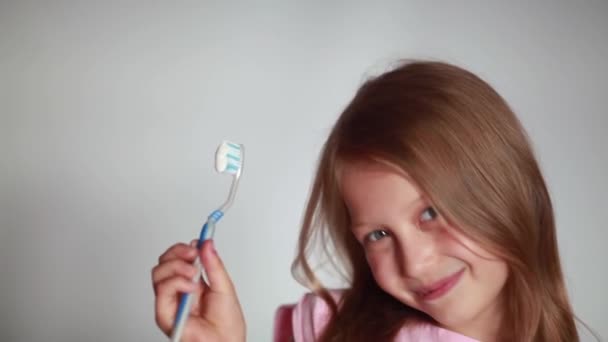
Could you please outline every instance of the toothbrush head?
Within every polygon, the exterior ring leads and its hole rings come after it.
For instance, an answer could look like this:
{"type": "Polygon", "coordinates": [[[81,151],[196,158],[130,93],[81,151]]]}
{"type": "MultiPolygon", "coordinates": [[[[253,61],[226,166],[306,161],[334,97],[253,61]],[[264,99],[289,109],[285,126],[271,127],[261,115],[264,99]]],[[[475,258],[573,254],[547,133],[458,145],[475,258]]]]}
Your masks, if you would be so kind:
{"type": "Polygon", "coordinates": [[[240,177],[243,165],[244,158],[244,149],[243,145],[227,141],[223,141],[218,148],[216,152],[215,165],[216,170],[220,173],[229,174],[235,176],[236,178],[240,177]]]}
{"type": "Polygon", "coordinates": [[[244,145],[227,141],[221,143],[216,152],[215,164],[216,170],[220,173],[232,175],[233,177],[229,195],[227,200],[218,210],[222,214],[232,205],[239,181],[240,176],[242,172],[244,160],[244,145]]]}

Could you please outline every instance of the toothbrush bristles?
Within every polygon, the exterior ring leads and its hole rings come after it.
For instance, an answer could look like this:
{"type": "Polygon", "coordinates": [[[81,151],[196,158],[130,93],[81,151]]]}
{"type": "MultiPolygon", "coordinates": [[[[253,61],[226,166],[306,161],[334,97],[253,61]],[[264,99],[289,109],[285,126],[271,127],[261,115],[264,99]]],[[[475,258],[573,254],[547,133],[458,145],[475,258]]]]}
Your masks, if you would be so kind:
{"type": "Polygon", "coordinates": [[[237,174],[242,166],[242,149],[241,145],[231,142],[225,140],[218,148],[216,155],[216,170],[221,173],[237,174]]]}

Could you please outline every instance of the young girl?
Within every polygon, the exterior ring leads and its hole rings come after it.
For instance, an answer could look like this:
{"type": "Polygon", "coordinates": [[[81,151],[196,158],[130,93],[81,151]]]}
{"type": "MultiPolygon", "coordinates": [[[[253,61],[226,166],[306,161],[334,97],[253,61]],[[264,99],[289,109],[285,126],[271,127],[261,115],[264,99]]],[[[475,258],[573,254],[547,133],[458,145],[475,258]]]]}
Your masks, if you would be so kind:
{"type": "MultiPolygon", "coordinates": [[[[370,80],[363,85],[337,121],[323,148],[301,231],[297,257],[292,267],[296,277],[313,291],[299,302],[293,315],[293,336],[296,341],[533,341],[567,342],[578,341],[574,318],[568,299],[558,253],[552,204],[542,175],[522,125],[499,94],[474,74],[452,65],[435,62],[411,62],[370,80]],[[318,281],[309,262],[309,252],[319,241],[343,267],[349,282],[348,289],[330,292],[318,281]]],[[[233,285],[209,241],[202,248],[200,255],[209,277],[209,284],[193,284],[189,281],[196,271],[190,264],[197,253],[194,247],[178,243],[163,254],[153,271],[157,324],[166,334],[170,332],[181,292],[194,291],[198,296],[185,330],[184,341],[245,341],[245,324],[233,285]]]]}

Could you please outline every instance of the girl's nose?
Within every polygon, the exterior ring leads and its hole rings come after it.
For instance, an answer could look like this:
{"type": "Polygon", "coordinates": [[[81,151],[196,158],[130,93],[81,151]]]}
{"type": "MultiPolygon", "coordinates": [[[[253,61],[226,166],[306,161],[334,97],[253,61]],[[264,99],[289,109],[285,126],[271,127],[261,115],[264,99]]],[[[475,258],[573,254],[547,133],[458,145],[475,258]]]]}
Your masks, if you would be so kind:
{"type": "Polygon", "coordinates": [[[402,230],[410,233],[401,235],[396,237],[397,249],[395,256],[402,276],[415,279],[424,280],[433,263],[434,263],[437,251],[436,244],[433,238],[430,234],[421,231],[416,227],[413,229],[402,230]]]}

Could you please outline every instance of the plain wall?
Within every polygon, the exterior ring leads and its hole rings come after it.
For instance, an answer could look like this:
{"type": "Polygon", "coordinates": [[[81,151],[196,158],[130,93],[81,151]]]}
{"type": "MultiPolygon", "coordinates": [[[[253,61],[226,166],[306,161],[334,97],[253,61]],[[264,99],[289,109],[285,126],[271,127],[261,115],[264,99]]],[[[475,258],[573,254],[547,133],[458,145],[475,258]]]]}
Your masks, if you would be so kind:
{"type": "Polygon", "coordinates": [[[561,253],[573,305],[579,317],[608,339],[608,286],[606,210],[608,187],[608,91],[608,1],[435,2],[421,1],[382,2],[251,2],[145,1],[1,1],[0,6],[0,211],[0,341],[165,341],[155,324],[150,272],[160,254],[173,243],[195,238],[205,217],[228,195],[229,179],[213,172],[213,157],[217,144],[225,137],[247,145],[245,170],[235,204],[218,226],[216,245],[235,281],[247,317],[249,341],[270,341],[274,310],[279,304],[296,301],[305,291],[290,275],[299,225],[319,149],[332,124],[364,78],[382,71],[399,58],[434,58],[467,67],[492,84],[512,105],[531,135],[554,199],[561,253]]]}

